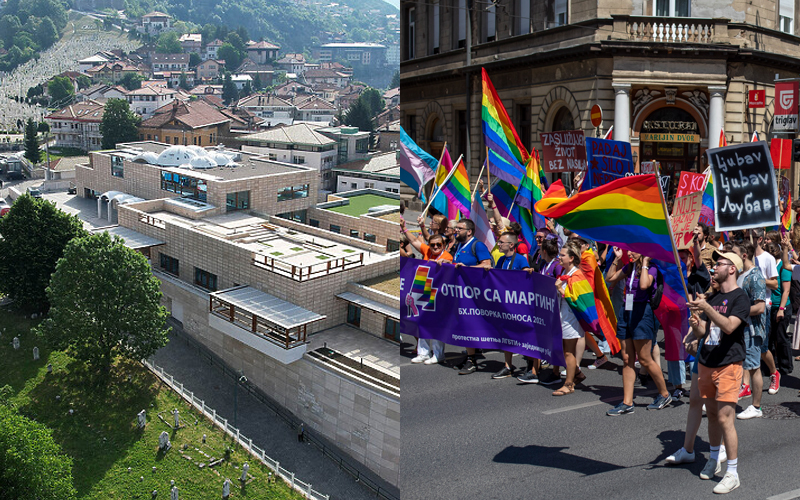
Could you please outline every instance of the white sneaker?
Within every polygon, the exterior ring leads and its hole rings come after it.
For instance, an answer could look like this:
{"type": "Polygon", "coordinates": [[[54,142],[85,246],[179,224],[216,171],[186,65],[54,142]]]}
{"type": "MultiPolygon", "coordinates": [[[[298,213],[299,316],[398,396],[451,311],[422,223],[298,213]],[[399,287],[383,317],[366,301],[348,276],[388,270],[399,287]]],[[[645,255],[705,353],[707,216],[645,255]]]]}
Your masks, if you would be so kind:
{"type": "Polygon", "coordinates": [[[429,356],[425,356],[419,355],[417,356],[411,360],[411,363],[417,364],[422,363],[430,359],[429,356]]]}
{"type": "Polygon", "coordinates": [[[700,471],[699,477],[705,480],[712,479],[715,475],[721,471],[721,463],[713,459],[709,459],[701,472],[700,471]]]}
{"type": "Polygon", "coordinates": [[[752,404],[743,411],[737,414],[737,419],[745,420],[754,418],[758,418],[762,417],[762,410],[755,408],[752,404]]]}
{"type": "Polygon", "coordinates": [[[717,484],[713,490],[714,493],[720,494],[724,494],[728,493],[732,491],[740,486],[740,482],[738,474],[734,474],[727,471],[722,480],[717,484]]]}
{"type": "Polygon", "coordinates": [[[639,361],[635,361],[635,368],[641,368],[641,365],[639,361]]]}
{"type": "Polygon", "coordinates": [[[720,448],[718,459],[718,464],[717,472],[721,472],[721,465],[722,463],[727,461],[727,455],[725,445],[724,447],[724,443],[720,448]]]}
{"type": "Polygon", "coordinates": [[[561,371],[560,374],[561,377],[566,377],[567,373],[567,370],[565,369],[561,371]]]}
{"type": "Polygon", "coordinates": [[[439,363],[439,361],[436,356],[433,356],[424,361],[425,366],[426,365],[430,365],[437,364],[439,363]]]}
{"type": "Polygon", "coordinates": [[[690,453],[688,452],[682,447],[678,451],[666,458],[666,463],[672,465],[687,463],[693,463],[695,460],[695,456],[694,452],[690,453]]]}

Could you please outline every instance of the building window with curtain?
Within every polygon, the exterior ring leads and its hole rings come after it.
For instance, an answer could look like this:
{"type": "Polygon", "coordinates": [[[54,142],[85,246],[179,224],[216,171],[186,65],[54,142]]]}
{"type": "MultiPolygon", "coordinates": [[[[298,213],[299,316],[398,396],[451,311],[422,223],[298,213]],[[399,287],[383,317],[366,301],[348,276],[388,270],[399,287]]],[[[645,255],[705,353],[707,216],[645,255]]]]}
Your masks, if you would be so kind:
{"type": "Polygon", "coordinates": [[[690,17],[690,0],[653,0],[653,11],[657,17],[690,17]]]}

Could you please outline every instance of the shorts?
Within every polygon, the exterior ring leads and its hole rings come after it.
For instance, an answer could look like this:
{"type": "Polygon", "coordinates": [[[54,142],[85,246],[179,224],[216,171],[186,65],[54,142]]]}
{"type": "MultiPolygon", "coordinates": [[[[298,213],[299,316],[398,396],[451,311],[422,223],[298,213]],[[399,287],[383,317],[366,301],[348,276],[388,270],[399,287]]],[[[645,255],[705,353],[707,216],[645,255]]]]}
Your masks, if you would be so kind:
{"type": "Polygon", "coordinates": [[[746,357],[743,363],[743,370],[754,370],[759,368],[761,363],[761,357],[762,347],[764,347],[763,342],[761,337],[751,335],[751,330],[749,327],[745,329],[745,337],[746,357]]]}
{"type": "Polygon", "coordinates": [[[741,385],[743,371],[742,362],[737,362],[732,364],[716,368],[707,367],[698,363],[698,370],[699,374],[698,383],[698,387],[701,397],[720,402],[737,403],[741,385]]]}
{"type": "Polygon", "coordinates": [[[655,340],[656,326],[655,316],[649,302],[634,302],[632,311],[623,311],[621,315],[621,319],[618,323],[617,332],[617,338],[621,341],[628,339],[639,340],[655,340]]]}

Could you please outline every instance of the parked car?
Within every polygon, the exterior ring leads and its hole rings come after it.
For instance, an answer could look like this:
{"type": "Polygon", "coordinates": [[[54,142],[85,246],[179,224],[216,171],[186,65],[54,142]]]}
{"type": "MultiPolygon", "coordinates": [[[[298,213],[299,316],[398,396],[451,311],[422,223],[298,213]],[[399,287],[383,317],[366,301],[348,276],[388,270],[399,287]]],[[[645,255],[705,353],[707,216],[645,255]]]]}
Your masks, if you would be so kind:
{"type": "Polygon", "coordinates": [[[77,193],[77,189],[74,183],[70,183],[68,188],[67,193],[71,195],[75,195],[77,193]]]}
{"type": "Polygon", "coordinates": [[[7,214],[10,209],[10,205],[7,203],[5,199],[1,198],[0,199],[0,217],[1,217],[7,214]]]}
{"type": "Polygon", "coordinates": [[[28,194],[34,198],[41,198],[42,194],[39,188],[33,187],[28,187],[26,191],[27,193],[28,194]]]}

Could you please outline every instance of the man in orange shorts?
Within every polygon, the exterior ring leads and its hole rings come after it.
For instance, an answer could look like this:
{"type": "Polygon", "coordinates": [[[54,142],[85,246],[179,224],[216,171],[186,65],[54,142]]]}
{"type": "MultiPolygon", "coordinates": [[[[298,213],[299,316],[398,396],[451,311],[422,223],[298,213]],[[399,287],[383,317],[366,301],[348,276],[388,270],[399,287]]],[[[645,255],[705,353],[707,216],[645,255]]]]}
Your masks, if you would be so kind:
{"type": "Polygon", "coordinates": [[[744,332],[750,311],[750,301],[747,295],[737,284],[737,278],[744,268],[740,257],[734,253],[721,253],[714,251],[714,257],[717,261],[711,278],[719,284],[719,292],[707,298],[700,294],[688,303],[692,314],[690,321],[694,335],[698,338],[705,337],[702,347],[698,352],[698,388],[702,397],[708,400],[706,404],[709,428],[709,439],[711,447],[710,459],[700,474],[701,479],[710,479],[722,469],[718,461],[720,445],[723,437],[727,451],[728,463],[726,474],[714,489],[714,493],[727,493],[740,486],[738,474],[738,439],[735,429],[735,412],[742,375],[742,365],[746,355],[744,332]]]}

